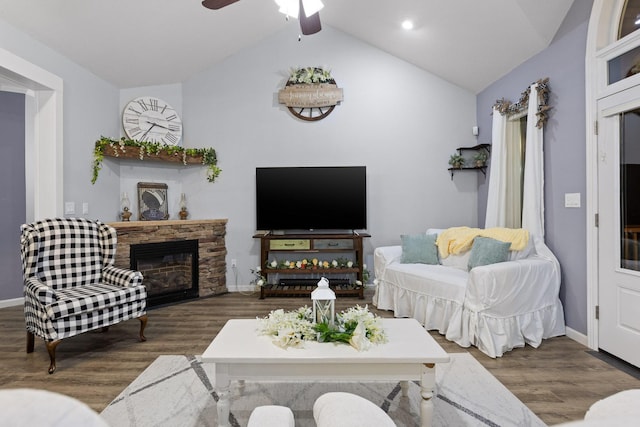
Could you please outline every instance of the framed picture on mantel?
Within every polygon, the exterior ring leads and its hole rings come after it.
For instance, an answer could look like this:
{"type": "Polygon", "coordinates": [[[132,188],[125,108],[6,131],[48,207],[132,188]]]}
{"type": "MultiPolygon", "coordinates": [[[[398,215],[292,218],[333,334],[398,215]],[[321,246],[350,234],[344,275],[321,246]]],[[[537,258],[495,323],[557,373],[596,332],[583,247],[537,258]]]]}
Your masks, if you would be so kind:
{"type": "Polygon", "coordinates": [[[143,221],[166,220],[169,218],[167,198],[167,184],[161,183],[150,183],[140,182],[137,184],[138,192],[138,197],[139,219],[143,221]]]}

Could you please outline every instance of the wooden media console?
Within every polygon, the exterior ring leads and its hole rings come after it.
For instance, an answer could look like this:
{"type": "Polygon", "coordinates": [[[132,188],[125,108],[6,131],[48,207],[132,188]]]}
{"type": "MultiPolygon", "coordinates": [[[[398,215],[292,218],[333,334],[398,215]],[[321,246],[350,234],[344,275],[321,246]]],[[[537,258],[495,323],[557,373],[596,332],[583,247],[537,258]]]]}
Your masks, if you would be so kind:
{"type": "Polygon", "coordinates": [[[345,234],[284,234],[258,233],[252,237],[261,239],[261,264],[262,272],[268,283],[261,287],[260,299],[270,296],[309,296],[320,278],[326,276],[337,296],[354,296],[364,299],[364,274],[363,238],[370,237],[369,233],[353,233],[345,234]],[[334,276],[350,276],[354,277],[355,281],[342,277],[337,278],[334,276]],[[344,259],[350,260],[350,265],[345,265],[344,259]],[[289,265],[283,265],[283,261],[289,261],[289,265]],[[269,265],[276,260],[276,266],[269,265]],[[356,281],[361,282],[360,286],[356,285],[356,281]],[[333,264],[339,259],[338,265],[333,264]]]}

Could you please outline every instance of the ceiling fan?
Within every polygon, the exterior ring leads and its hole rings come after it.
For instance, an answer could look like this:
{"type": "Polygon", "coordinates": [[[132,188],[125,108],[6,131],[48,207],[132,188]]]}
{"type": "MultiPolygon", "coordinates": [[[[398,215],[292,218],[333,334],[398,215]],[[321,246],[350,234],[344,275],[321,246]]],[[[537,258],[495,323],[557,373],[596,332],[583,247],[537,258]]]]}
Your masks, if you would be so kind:
{"type": "MultiPolygon", "coordinates": [[[[284,14],[299,19],[302,34],[307,35],[315,34],[321,30],[321,25],[319,12],[324,6],[320,0],[275,0],[280,7],[279,11],[284,14]]],[[[203,0],[202,5],[207,8],[217,10],[239,1],[240,0],[203,0]]]]}

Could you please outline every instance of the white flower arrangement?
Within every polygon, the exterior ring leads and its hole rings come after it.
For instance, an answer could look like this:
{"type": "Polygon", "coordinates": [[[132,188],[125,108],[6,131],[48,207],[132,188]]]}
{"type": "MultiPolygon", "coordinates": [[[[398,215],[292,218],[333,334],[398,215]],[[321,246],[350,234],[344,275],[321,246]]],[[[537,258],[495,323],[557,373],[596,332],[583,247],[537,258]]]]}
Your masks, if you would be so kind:
{"type": "Polygon", "coordinates": [[[291,69],[288,81],[292,84],[306,84],[329,83],[335,83],[335,80],[332,78],[330,70],[326,70],[320,67],[303,67],[295,69],[291,69]]]}
{"type": "Polygon", "coordinates": [[[366,337],[372,344],[378,344],[386,342],[386,336],[382,327],[381,318],[368,310],[368,304],[363,307],[357,305],[344,311],[338,315],[338,323],[346,324],[355,323],[363,326],[366,331],[366,337]]]}
{"type": "Polygon", "coordinates": [[[259,266],[258,266],[254,269],[250,270],[253,275],[254,275],[254,279],[251,283],[259,287],[261,287],[265,285],[267,281],[266,280],[265,276],[263,276],[261,267],[259,266]]]}
{"type": "Polygon", "coordinates": [[[259,322],[258,331],[260,335],[268,335],[274,337],[273,343],[283,348],[292,347],[298,347],[302,346],[304,341],[314,340],[316,336],[314,325],[311,320],[312,314],[312,309],[306,306],[293,311],[286,312],[282,309],[271,311],[267,317],[263,318],[258,318],[259,322]]]}
{"type": "Polygon", "coordinates": [[[334,259],[330,261],[327,260],[323,261],[316,258],[310,259],[305,258],[300,260],[294,261],[289,260],[279,261],[276,258],[266,262],[266,269],[325,269],[332,268],[357,268],[357,265],[354,261],[343,258],[334,259]]]}
{"type": "Polygon", "coordinates": [[[343,342],[348,343],[359,351],[365,351],[370,348],[372,344],[380,344],[386,342],[387,338],[382,326],[381,318],[370,312],[367,305],[363,307],[357,305],[336,315],[336,321],[333,327],[325,323],[313,324],[312,309],[305,306],[293,311],[286,312],[281,309],[270,312],[268,316],[259,319],[258,334],[273,336],[273,343],[283,348],[292,347],[302,347],[305,341],[316,340],[320,342],[343,342]]]}

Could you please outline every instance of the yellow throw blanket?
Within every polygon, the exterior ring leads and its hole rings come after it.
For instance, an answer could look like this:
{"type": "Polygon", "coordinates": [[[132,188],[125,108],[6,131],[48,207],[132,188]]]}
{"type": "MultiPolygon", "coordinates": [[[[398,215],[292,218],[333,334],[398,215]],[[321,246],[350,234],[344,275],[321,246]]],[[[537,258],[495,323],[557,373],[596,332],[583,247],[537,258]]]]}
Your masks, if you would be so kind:
{"type": "Polygon", "coordinates": [[[436,241],[441,258],[445,258],[452,254],[460,254],[469,250],[473,243],[473,239],[478,236],[491,238],[505,242],[511,242],[510,250],[522,250],[527,246],[529,239],[529,231],[524,229],[514,229],[497,227],[493,228],[484,229],[465,227],[454,227],[445,230],[439,235],[436,241]]]}

